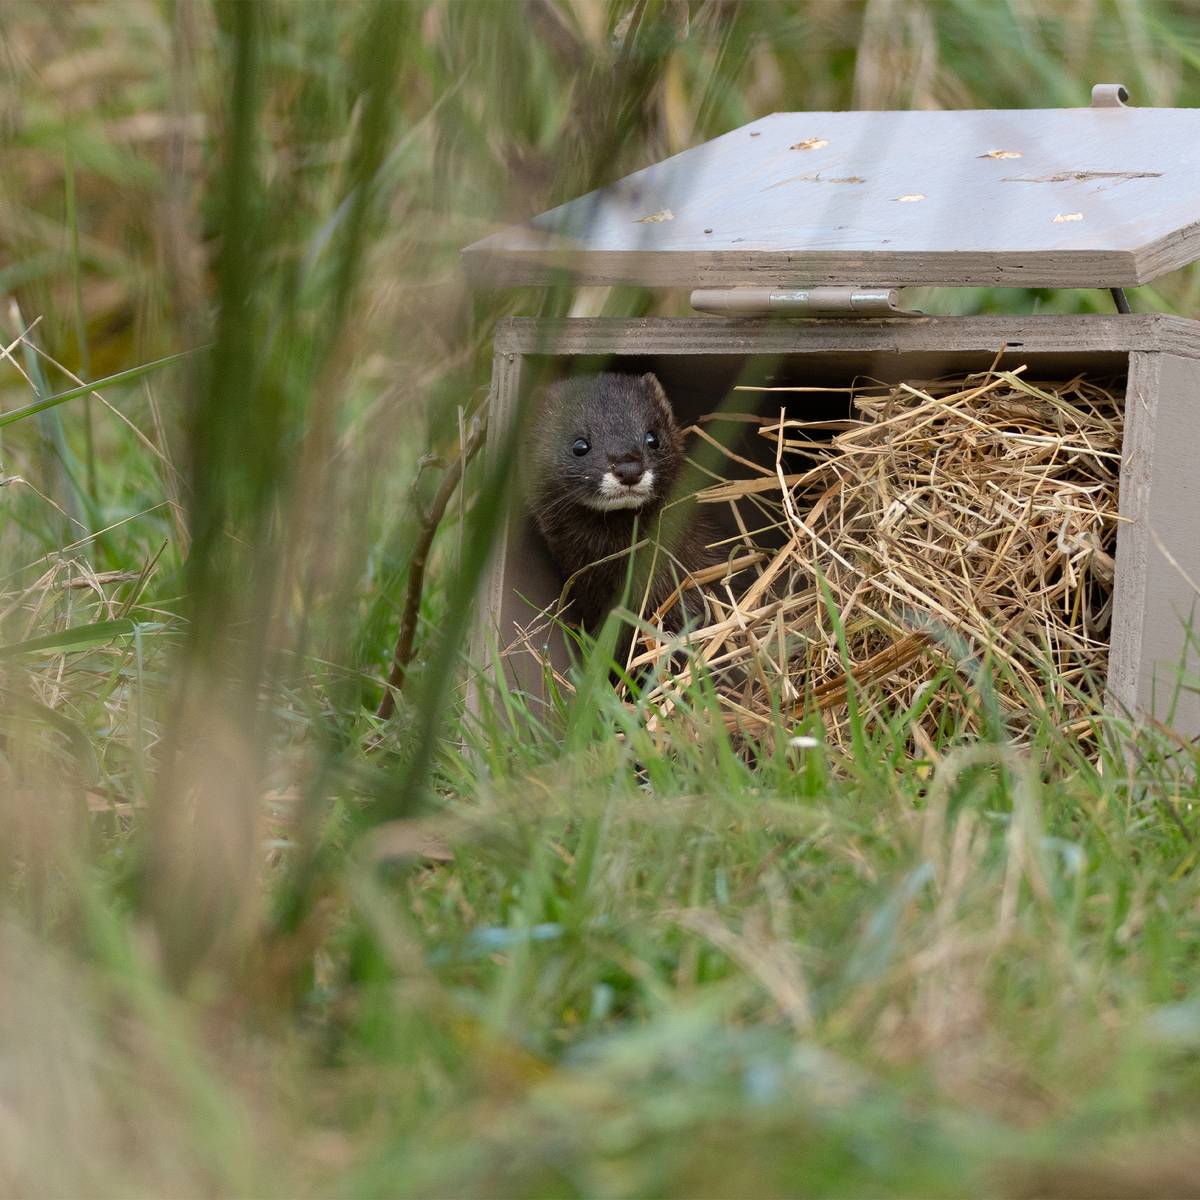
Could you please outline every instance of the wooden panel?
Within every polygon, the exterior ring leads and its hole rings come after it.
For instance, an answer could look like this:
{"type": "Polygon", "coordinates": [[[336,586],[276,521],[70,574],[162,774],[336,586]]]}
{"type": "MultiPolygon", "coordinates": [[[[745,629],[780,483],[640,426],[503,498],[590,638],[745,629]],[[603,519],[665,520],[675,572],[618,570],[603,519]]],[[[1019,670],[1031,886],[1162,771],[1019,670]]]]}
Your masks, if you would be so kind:
{"type": "Polygon", "coordinates": [[[1044,110],[782,113],[770,115],[467,248],[467,270],[477,279],[501,283],[552,283],[566,269],[579,283],[693,287],[769,284],[1105,286],[1143,283],[1200,257],[1200,109],[1081,108],[1044,110]]]}
{"type": "Polygon", "coordinates": [[[1044,353],[1093,355],[1098,352],[1126,353],[1132,350],[1160,350],[1200,358],[1200,322],[1154,314],[1129,315],[938,317],[915,319],[795,320],[709,317],[632,319],[568,318],[559,320],[513,319],[500,323],[496,336],[497,347],[524,354],[737,354],[911,352],[993,351],[1005,345],[1024,354],[1044,353]]]}
{"type": "MultiPolygon", "coordinates": [[[[530,695],[535,701],[545,698],[543,668],[534,655],[512,650],[517,631],[530,625],[538,613],[553,604],[562,589],[558,574],[519,503],[495,547],[484,576],[480,593],[480,608],[470,649],[471,660],[485,670],[497,652],[503,652],[508,685],[530,695]]],[[[484,457],[485,470],[495,469],[497,453],[514,421],[521,420],[521,394],[528,386],[528,365],[523,355],[497,346],[493,361],[493,377],[489,405],[489,425],[484,457]]],[[[539,649],[560,672],[569,665],[568,647],[560,630],[550,629],[539,649]]],[[[468,706],[472,712],[479,712],[478,679],[474,678],[469,683],[468,706]]]]}
{"type": "MultiPolygon", "coordinates": [[[[1200,323],[1157,316],[940,319],[920,322],[687,320],[509,321],[498,331],[490,431],[492,450],[517,412],[527,356],[652,355],[658,358],[793,355],[808,358],[819,373],[885,373],[922,374],[932,365],[972,360],[973,367],[1005,341],[1043,369],[1129,372],[1126,431],[1121,482],[1122,527],[1119,532],[1109,688],[1114,701],[1130,711],[1172,717],[1177,729],[1200,735],[1200,698],[1185,694],[1168,715],[1182,647],[1182,621],[1200,601],[1200,474],[1195,467],[1195,429],[1200,409],[1200,323]]],[[[529,621],[531,605],[549,605],[558,594],[558,580],[527,520],[519,513],[498,549],[485,580],[480,627],[473,648],[476,662],[486,662],[486,648],[510,643],[515,626],[529,621]]],[[[513,655],[507,664],[511,683],[538,696],[541,690],[540,668],[527,656],[513,655]]],[[[714,407],[729,384],[728,370],[711,371],[714,407]]],[[[561,667],[568,658],[560,640],[551,639],[550,656],[561,667]]],[[[1187,669],[1200,679],[1200,656],[1194,655],[1187,669]]]]}
{"type": "MultiPolygon", "coordinates": [[[[525,523],[523,515],[518,512],[497,540],[489,563],[485,570],[480,591],[480,611],[471,645],[471,659],[480,666],[486,666],[498,648],[505,646],[509,639],[502,630],[511,627],[511,609],[513,602],[513,581],[508,576],[514,572],[514,552],[520,552],[520,533],[525,523]]],[[[521,355],[497,347],[493,360],[493,378],[488,404],[489,424],[483,458],[484,469],[488,471],[496,470],[497,456],[506,431],[518,415],[523,359],[521,355]]],[[[478,712],[478,698],[472,689],[468,707],[478,712]]],[[[511,681],[519,687],[522,681],[515,678],[511,681]]]]}
{"type": "Polygon", "coordinates": [[[1188,647],[1184,628],[1189,625],[1200,635],[1200,474],[1196,466],[1196,431],[1200,410],[1200,362],[1168,354],[1137,353],[1131,356],[1126,405],[1126,426],[1120,486],[1121,513],[1125,520],[1118,532],[1109,691],[1116,705],[1139,716],[1152,715],[1191,737],[1200,737],[1200,652],[1194,639],[1188,647]],[[1191,692],[1177,688],[1182,672],[1190,680],[1191,692]]]}

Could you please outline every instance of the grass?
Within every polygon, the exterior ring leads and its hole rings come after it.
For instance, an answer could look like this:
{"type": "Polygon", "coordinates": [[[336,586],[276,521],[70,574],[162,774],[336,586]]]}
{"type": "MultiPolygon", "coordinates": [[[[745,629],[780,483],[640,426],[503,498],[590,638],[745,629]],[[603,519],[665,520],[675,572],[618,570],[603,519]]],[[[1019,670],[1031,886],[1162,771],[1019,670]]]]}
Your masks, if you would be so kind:
{"type": "MultiPolygon", "coordinates": [[[[564,705],[565,739],[499,692],[469,719],[454,683],[476,579],[507,496],[506,475],[475,466],[432,551],[415,666],[393,722],[374,721],[423,502],[437,486],[423,453],[451,454],[489,385],[491,327],[508,312],[683,313],[681,295],[467,294],[456,251],[489,229],[776,108],[1084,104],[1093,81],[1123,78],[1138,102],[1197,104],[1200,23],[1174,4],[681,4],[599,5],[129,3],[12,7],[4,14],[0,115],[8,144],[0,195],[0,324],[13,353],[0,366],[0,890],[0,1192],[17,1195],[946,1195],[1189,1194],[1199,1173],[1200,911],[1197,907],[1197,756],[1160,733],[1097,717],[1088,755],[1046,715],[1025,751],[948,726],[920,757],[910,750],[911,714],[869,689],[856,698],[852,753],[824,746],[816,722],[784,730],[751,759],[734,752],[703,679],[688,691],[688,730],[657,738],[603,685],[564,705]]],[[[971,290],[922,297],[930,311],[1108,311],[1106,293],[971,290]]],[[[1194,312],[1200,275],[1189,269],[1134,294],[1141,309],[1194,312]]],[[[987,698],[987,672],[955,684],[987,698]]]]}

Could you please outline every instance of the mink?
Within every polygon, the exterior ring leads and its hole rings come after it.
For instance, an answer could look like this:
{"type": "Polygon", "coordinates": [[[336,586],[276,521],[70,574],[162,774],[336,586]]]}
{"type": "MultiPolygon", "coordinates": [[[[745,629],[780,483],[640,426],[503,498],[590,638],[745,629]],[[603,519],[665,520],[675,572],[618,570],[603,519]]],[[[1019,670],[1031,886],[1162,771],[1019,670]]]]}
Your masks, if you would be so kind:
{"type": "MultiPolygon", "coordinates": [[[[548,385],[534,417],[525,482],[531,515],[568,589],[565,616],[594,634],[613,603],[621,596],[630,572],[630,550],[636,540],[649,539],[652,544],[636,552],[628,602],[634,608],[645,598],[643,613],[649,617],[672,594],[685,575],[724,560],[709,544],[714,535],[700,517],[679,519],[680,505],[664,509],[678,483],[684,460],[684,438],[667,395],[656,376],[604,373],[571,378],[548,385]]],[[[663,617],[664,629],[673,633],[704,616],[704,599],[696,589],[686,589],[663,617]]]]}

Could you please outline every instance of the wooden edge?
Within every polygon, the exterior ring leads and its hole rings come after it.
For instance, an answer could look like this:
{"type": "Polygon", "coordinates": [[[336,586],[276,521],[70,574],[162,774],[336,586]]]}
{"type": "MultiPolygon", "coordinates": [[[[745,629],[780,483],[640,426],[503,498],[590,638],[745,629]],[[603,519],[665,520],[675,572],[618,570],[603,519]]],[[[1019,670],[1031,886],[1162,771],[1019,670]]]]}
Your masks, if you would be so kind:
{"type": "Polygon", "coordinates": [[[1107,703],[1117,713],[1135,714],[1139,706],[1139,679],[1143,642],[1143,624],[1146,596],[1148,547],[1145,529],[1148,519],[1149,490],[1161,354],[1137,352],[1131,354],[1126,390],[1126,416],[1118,494],[1122,523],[1118,526],[1107,691],[1107,703]]]}
{"type": "Polygon", "coordinates": [[[1200,260],[1200,221],[1180,229],[1174,230],[1134,252],[1137,283],[1146,283],[1200,260]]]}
{"type": "Polygon", "coordinates": [[[516,354],[568,355],[614,353],[673,355],[775,353],[994,351],[1002,344],[1026,353],[1159,351],[1200,358],[1200,321],[1160,314],[1126,315],[1037,315],[909,318],[902,319],[792,320],[698,316],[682,318],[509,318],[496,326],[496,350],[516,354]]]}
{"type": "Polygon", "coordinates": [[[1194,465],[1192,432],[1200,396],[1200,363],[1180,355],[1134,352],[1130,357],[1126,405],[1126,422],[1119,487],[1122,522],[1118,528],[1108,682],[1109,706],[1140,721],[1165,722],[1187,739],[1200,738],[1200,700],[1179,677],[1192,681],[1200,670],[1200,652],[1185,630],[1194,630],[1200,603],[1200,492],[1194,465]]]}
{"type": "MultiPolygon", "coordinates": [[[[864,286],[991,286],[1056,288],[1130,286],[1146,281],[1139,272],[1139,254],[1123,250],[1062,251],[793,251],[761,250],[711,251],[637,249],[605,251],[581,249],[562,238],[537,240],[527,228],[518,226],[519,234],[500,230],[461,251],[468,280],[482,286],[552,285],[567,280],[578,286],[640,285],[645,287],[784,286],[851,283],[864,286]]],[[[1173,259],[1158,274],[1179,264],[1173,259]]]]}
{"type": "MultiPolygon", "coordinates": [[[[504,593],[509,532],[506,527],[495,540],[478,592],[478,607],[469,642],[469,677],[467,687],[467,709],[476,717],[480,712],[480,676],[490,670],[492,654],[501,636],[496,622],[504,593]]],[[[501,347],[497,338],[493,356],[492,388],[488,400],[488,430],[482,456],[482,465],[485,473],[495,469],[497,453],[516,413],[523,362],[520,354],[501,347]]]]}
{"type": "Polygon", "coordinates": [[[577,243],[563,236],[538,230],[528,224],[499,230],[476,241],[459,252],[468,283],[481,286],[520,285],[524,283],[556,284],[576,282],[572,268],[580,253],[577,243]],[[523,279],[524,267],[537,263],[536,279],[523,279]]]}

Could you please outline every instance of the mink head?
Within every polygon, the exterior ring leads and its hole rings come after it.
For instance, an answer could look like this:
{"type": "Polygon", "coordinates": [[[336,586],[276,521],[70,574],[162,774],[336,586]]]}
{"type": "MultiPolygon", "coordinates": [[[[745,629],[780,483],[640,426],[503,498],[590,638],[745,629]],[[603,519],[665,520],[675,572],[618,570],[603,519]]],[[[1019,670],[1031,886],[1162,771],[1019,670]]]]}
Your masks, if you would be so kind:
{"type": "Polygon", "coordinates": [[[538,509],[574,504],[601,513],[641,510],[667,499],[683,462],[683,438],[665,393],[655,374],[637,376],[606,373],[563,380],[547,387],[541,409],[534,414],[530,481],[538,509]]]}

